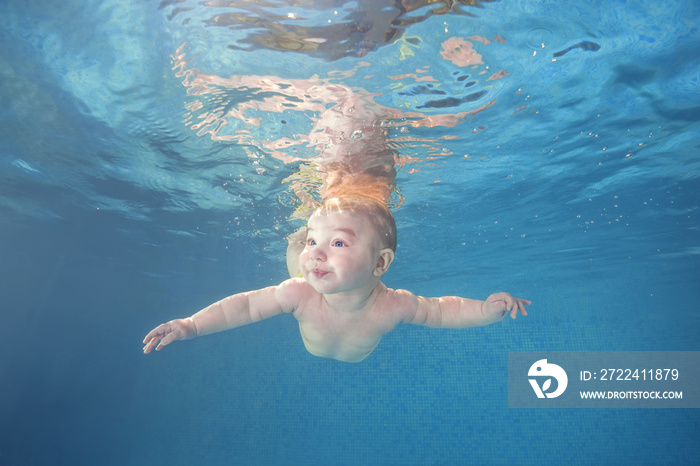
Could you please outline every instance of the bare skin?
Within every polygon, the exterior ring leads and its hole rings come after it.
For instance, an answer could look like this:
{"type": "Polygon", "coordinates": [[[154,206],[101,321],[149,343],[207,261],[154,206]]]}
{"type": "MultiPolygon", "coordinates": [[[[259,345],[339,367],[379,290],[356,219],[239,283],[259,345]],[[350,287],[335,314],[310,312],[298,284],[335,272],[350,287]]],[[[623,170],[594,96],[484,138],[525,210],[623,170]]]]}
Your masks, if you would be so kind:
{"type": "Polygon", "coordinates": [[[369,355],[384,335],[403,323],[445,328],[464,328],[485,325],[499,321],[508,313],[514,318],[520,313],[527,316],[525,307],[530,301],[513,297],[507,293],[494,293],[484,301],[457,297],[425,298],[404,290],[389,289],[380,281],[394,259],[393,249],[381,247],[377,232],[361,213],[347,211],[317,212],[309,220],[305,245],[299,256],[299,269],[303,278],[292,278],[276,286],[234,295],[215,303],[186,319],[177,319],[156,327],[144,339],[144,353],[161,349],[176,340],[192,338],[249,324],[284,313],[292,313],[298,321],[302,338],[308,351],[314,355],[349,362],[359,362],[369,355]]]}

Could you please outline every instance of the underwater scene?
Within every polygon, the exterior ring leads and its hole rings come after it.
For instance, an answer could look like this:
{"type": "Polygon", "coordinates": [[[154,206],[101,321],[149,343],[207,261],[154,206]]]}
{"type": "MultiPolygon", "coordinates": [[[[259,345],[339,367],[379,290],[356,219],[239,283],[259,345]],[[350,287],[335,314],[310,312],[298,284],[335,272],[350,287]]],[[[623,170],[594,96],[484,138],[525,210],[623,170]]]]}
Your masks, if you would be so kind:
{"type": "MultiPolygon", "coordinates": [[[[509,358],[516,353],[667,352],[700,352],[700,7],[697,1],[371,0],[179,0],[5,1],[0,7],[0,465],[418,465],[699,464],[700,403],[685,391],[685,404],[615,404],[608,407],[523,409],[509,402],[509,358]],[[322,312],[306,321],[280,289],[305,290],[325,306],[335,301],[313,284],[327,273],[300,263],[317,243],[306,231],[319,231],[319,206],[344,195],[387,206],[395,221],[397,239],[375,275],[395,296],[462,297],[460,309],[478,309],[472,322],[450,321],[449,299],[417,301],[443,317],[398,314],[404,300],[383,307],[395,320],[333,320],[322,312]],[[210,305],[232,295],[265,288],[275,305],[257,305],[258,294],[249,295],[245,323],[210,305]],[[207,313],[152,334],[159,324],[186,318],[207,307],[207,313]],[[180,340],[150,352],[169,333],[180,340]]],[[[567,385],[555,377],[535,384],[529,396],[557,396],[567,385]]],[[[381,228],[365,217],[342,231],[360,239],[381,228]]],[[[700,364],[670,375],[698,380],[700,364]]],[[[585,374],[569,372],[569,391],[585,374]]],[[[349,262],[367,259],[353,251],[349,262]]]]}

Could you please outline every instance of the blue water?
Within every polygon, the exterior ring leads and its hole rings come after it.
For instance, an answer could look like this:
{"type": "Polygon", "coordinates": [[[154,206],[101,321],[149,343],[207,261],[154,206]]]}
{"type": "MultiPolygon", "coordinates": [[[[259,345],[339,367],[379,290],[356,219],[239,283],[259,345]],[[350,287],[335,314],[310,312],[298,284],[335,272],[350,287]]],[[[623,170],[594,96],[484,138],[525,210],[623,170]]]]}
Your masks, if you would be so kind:
{"type": "Polygon", "coordinates": [[[508,350],[699,350],[700,198],[700,56],[699,5],[696,1],[659,2],[499,1],[438,13],[439,3],[398,15],[388,1],[286,8],[277,3],[244,9],[187,2],[108,1],[5,1],[0,9],[0,465],[291,464],[698,464],[700,416],[694,409],[509,409],[507,400],[508,350]],[[415,128],[408,133],[424,145],[399,145],[399,153],[416,159],[399,170],[396,183],[405,202],[394,211],[399,231],[397,258],[384,282],[427,296],[455,295],[482,298],[499,289],[533,300],[529,316],[478,329],[440,330],[405,325],[385,337],[372,355],[358,365],[317,358],[305,352],[294,317],[283,316],[233,331],[173,345],[158,354],[143,356],[141,339],[155,324],[190,314],[221,297],[285,280],[284,239],[297,225],[287,220],[294,210],[282,180],[299,169],[268,155],[262,141],[309,132],[304,115],[260,113],[265,123],[254,132],[254,144],[215,141],[185,125],[188,91],[172,69],[171,54],[186,41],[189,66],[209,75],[255,74],[305,80],[316,73],[377,94],[380,105],[431,114],[473,110],[495,99],[494,105],[453,127],[415,128]],[[440,57],[441,43],[451,37],[488,37],[490,44],[472,40],[485,64],[462,68],[440,57]],[[435,82],[391,77],[427,72],[435,82]],[[502,79],[485,80],[503,69],[502,79]]]}

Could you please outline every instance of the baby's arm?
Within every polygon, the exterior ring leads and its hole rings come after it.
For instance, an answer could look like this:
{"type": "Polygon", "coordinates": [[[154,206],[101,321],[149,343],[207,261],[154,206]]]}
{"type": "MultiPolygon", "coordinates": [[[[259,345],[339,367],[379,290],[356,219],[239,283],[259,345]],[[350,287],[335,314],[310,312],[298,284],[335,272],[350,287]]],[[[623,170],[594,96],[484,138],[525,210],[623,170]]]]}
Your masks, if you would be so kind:
{"type": "Polygon", "coordinates": [[[288,280],[277,286],[268,287],[260,290],[236,294],[223,299],[203,309],[192,316],[184,319],[176,319],[160,325],[151,331],[144,339],[144,353],[149,354],[154,348],[158,351],[174,341],[188,339],[238,327],[263,320],[270,317],[286,312],[292,312],[296,307],[303,292],[303,280],[288,280]]]}
{"type": "Polygon", "coordinates": [[[522,315],[528,315],[524,306],[532,303],[527,300],[513,297],[509,294],[501,292],[490,295],[485,301],[475,300],[453,296],[437,298],[427,298],[419,296],[415,297],[415,302],[408,306],[408,310],[405,322],[432,327],[447,328],[463,328],[487,325],[499,321],[509,312],[513,320],[517,315],[519,310],[522,315]]]}

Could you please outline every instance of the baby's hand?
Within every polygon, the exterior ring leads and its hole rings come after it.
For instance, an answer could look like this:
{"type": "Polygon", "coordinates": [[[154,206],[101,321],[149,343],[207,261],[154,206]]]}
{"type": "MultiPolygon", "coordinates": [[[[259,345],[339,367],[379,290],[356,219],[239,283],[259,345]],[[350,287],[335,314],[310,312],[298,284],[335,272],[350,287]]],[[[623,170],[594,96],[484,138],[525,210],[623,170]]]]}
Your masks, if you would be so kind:
{"type": "Polygon", "coordinates": [[[158,351],[174,341],[178,340],[191,339],[197,336],[197,331],[194,322],[190,317],[186,319],[177,319],[160,325],[151,331],[145,338],[143,342],[145,346],[143,350],[145,354],[150,353],[154,348],[158,351]]]}
{"type": "Polygon", "coordinates": [[[528,315],[524,305],[530,305],[531,301],[524,299],[516,298],[505,292],[498,293],[494,293],[487,298],[482,305],[482,311],[484,316],[494,322],[499,321],[510,311],[511,318],[515,319],[519,311],[524,316],[528,315]]]}

